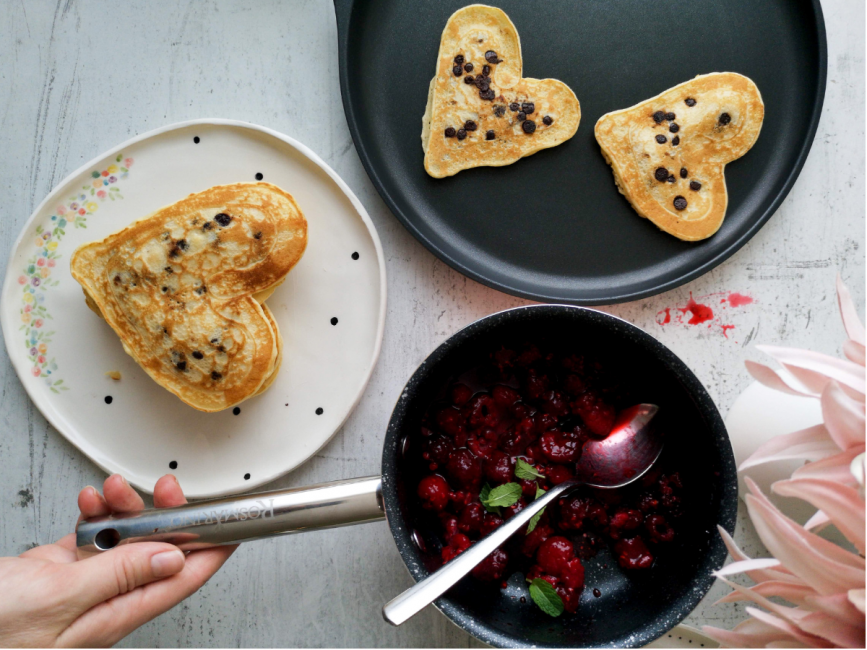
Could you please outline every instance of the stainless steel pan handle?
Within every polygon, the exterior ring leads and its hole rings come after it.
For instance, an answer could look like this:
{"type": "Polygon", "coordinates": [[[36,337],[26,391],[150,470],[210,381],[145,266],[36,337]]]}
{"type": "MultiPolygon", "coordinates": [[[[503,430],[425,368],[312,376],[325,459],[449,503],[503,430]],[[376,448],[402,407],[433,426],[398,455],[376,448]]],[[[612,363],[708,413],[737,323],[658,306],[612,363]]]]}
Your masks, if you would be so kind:
{"type": "Polygon", "coordinates": [[[343,480],[306,487],[201,501],[173,508],[154,509],[83,520],[76,526],[77,544],[80,557],[101,552],[122,544],[146,541],[159,541],[173,544],[184,550],[192,550],[295,533],[380,520],[385,517],[382,499],[381,476],[343,480]]]}

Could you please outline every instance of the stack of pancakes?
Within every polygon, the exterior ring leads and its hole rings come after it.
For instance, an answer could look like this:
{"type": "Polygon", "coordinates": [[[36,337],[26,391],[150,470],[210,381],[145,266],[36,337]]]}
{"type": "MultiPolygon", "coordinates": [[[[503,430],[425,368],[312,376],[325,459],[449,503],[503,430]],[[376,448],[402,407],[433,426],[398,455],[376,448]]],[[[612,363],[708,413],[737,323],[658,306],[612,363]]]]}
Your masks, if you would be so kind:
{"type": "Polygon", "coordinates": [[[291,195],[276,187],[262,182],[215,186],[162,209],[99,242],[84,245],[75,251],[71,260],[71,274],[83,287],[87,304],[109,324],[119,336],[126,352],[158,383],[192,407],[207,412],[224,410],[266,390],[274,380],[281,364],[282,338],[272,313],[264,303],[303,255],[307,241],[307,221],[291,195]]]}

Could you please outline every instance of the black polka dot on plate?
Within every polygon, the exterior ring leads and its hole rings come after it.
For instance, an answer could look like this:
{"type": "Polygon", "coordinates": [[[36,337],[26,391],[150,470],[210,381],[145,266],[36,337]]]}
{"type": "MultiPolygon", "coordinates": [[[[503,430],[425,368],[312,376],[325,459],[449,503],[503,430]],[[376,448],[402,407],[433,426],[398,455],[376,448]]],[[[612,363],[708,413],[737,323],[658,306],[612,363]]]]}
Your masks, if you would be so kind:
{"type": "Polygon", "coordinates": [[[244,478],[245,480],[249,480],[251,478],[251,474],[249,473],[245,473],[244,478]]]}
{"type": "Polygon", "coordinates": [[[240,407],[237,407],[237,406],[233,408],[233,414],[237,416],[238,415],[242,412],[241,411],[240,407]]]}
{"type": "Polygon", "coordinates": [[[200,138],[197,136],[196,135],[193,139],[194,143],[196,144],[200,143],[200,138]]]}
{"type": "Polygon", "coordinates": [[[104,399],[105,403],[107,404],[111,404],[113,400],[113,397],[111,396],[106,396],[104,399]]]}
{"type": "Polygon", "coordinates": [[[332,317],[330,320],[331,324],[335,327],[338,323],[338,318],[336,317],[332,317]]]}
{"type": "Polygon", "coordinates": [[[256,173],[255,176],[256,180],[259,181],[263,180],[264,177],[262,173],[256,173]]]}
{"type": "Polygon", "coordinates": [[[169,462],[169,468],[173,470],[176,469],[177,469],[178,465],[177,461],[174,460],[169,462]]]}
{"type": "Polygon", "coordinates": [[[353,260],[358,260],[359,258],[360,257],[358,252],[353,252],[351,256],[353,260]]]}
{"type": "Polygon", "coordinates": [[[320,407],[318,408],[317,408],[315,412],[317,415],[321,415],[324,413],[324,409],[320,407]]]}

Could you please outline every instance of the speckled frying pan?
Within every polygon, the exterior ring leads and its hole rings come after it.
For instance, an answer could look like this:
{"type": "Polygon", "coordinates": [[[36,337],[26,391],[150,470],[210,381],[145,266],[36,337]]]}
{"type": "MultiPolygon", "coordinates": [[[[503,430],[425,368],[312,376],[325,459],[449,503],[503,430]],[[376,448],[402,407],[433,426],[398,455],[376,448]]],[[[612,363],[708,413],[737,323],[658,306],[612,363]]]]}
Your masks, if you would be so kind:
{"type": "Polygon", "coordinates": [[[460,272],[493,288],[538,301],[596,305],[634,300],[666,291],[708,272],[743,246],[777,210],[796,180],[816,133],[825,91],[827,64],[826,34],[819,0],[652,0],[499,0],[492,3],[508,13],[521,37],[525,77],[561,79],[576,92],[583,116],[575,138],[506,167],[467,169],[450,178],[434,179],[425,173],[420,136],[429,83],[434,72],[441,33],[450,14],[471,1],[335,0],[341,87],[348,125],[361,161],[386,204],[407,229],[434,254],[460,272]],[[725,168],[730,201],[724,224],[714,236],[701,242],[685,243],[663,232],[637,214],[617,190],[592,131],[602,114],[632,106],[701,73],[735,71],[755,80],[767,107],[761,135],[751,151],[725,168]]]}
{"type": "MultiPolygon", "coordinates": [[[[402,559],[416,581],[438,566],[438,541],[426,528],[415,494],[423,460],[413,443],[425,412],[446,382],[473,366],[477,357],[497,344],[545,338],[549,341],[591,342],[600,361],[616,369],[648,401],[661,406],[656,425],[664,428],[666,444],[661,461],[678,469],[686,486],[685,515],[673,547],[658,556],[652,569],[627,575],[616,567],[616,559],[605,549],[585,563],[586,585],[577,614],[551,618],[531,604],[523,575],[514,573],[504,589],[466,577],[434,604],[457,625],[489,645],[504,647],[640,647],[662,635],[691,612],[713,583],[712,571],[722,566],[727,554],[716,527],[733,532],[737,509],[737,479],[734,457],[722,419],[701,383],[679,358],[649,334],[614,316],[584,308],[559,305],[537,305],[504,311],[477,321],[442,343],[416,370],[397,401],[385,436],[381,477],[371,477],[268,493],[197,502],[192,505],[88,521],[78,526],[78,546],[85,552],[103,551],[120,543],[149,540],[168,541],[189,549],[308,530],[387,519],[402,559]],[[590,586],[602,592],[596,598],[590,586]]],[[[383,604],[397,594],[381,594],[383,604]]]]}

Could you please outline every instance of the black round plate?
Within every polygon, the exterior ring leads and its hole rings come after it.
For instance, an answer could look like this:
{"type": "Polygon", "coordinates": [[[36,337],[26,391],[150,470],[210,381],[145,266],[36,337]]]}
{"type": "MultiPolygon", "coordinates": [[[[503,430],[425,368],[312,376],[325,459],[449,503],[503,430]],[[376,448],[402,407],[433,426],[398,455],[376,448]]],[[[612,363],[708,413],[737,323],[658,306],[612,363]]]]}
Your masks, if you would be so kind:
{"type": "Polygon", "coordinates": [[[336,0],[341,88],[349,128],[363,164],[385,202],[408,230],[434,254],[465,275],[508,293],[542,301],[601,305],[632,300],[669,290],[714,268],[745,244],[772,215],[791,188],[805,160],[817,128],[826,84],[827,48],[820,0],[718,0],[712,3],[689,0],[547,0],[543,2],[497,1],[516,25],[522,44],[525,77],[561,79],[574,90],[581,104],[582,120],[575,138],[506,167],[468,169],[448,179],[433,179],[424,171],[421,131],[429,83],[434,73],[441,33],[449,16],[469,1],[336,0]],[[699,74],[720,71],[739,72],[756,81],[766,105],[764,126],[754,149],[728,166],[729,211],[719,232],[704,242],[684,243],[639,217],[617,189],[593,135],[593,126],[602,114],[634,105],[699,74]]]}

